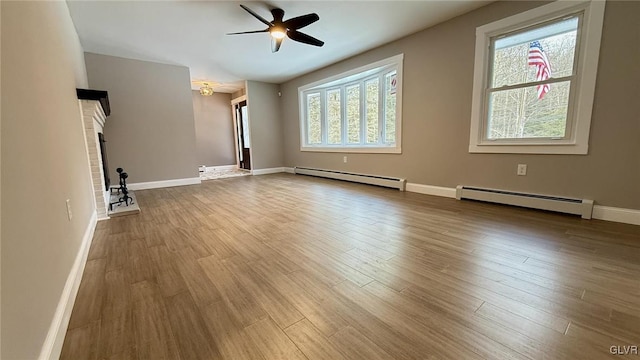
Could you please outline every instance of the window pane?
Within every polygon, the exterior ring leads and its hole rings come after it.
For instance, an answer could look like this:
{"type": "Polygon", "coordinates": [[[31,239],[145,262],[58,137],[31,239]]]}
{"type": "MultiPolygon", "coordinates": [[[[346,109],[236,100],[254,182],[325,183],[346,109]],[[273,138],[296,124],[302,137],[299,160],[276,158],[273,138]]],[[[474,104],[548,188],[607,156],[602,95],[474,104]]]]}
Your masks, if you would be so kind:
{"type": "Polygon", "coordinates": [[[341,136],[341,102],[340,89],[336,89],[327,92],[327,107],[328,129],[328,144],[341,144],[342,141],[341,136]]]}
{"type": "Polygon", "coordinates": [[[552,77],[558,78],[572,75],[579,18],[574,17],[566,20],[562,20],[514,34],[495,40],[494,47],[492,77],[492,89],[507,85],[513,85],[545,80],[552,77]]]}
{"type": "Polygon", "coordinates": [[[250,128],[248,118],[248,107],[245,105],[240,107],[241,111],[242,124],[243,144],[244,148],[249,148],[251,147],[250,142],[250,133],[249,135],[250,128]]]}
{"type": "Polygon", "coordinates": [[[396,86],[397,80],[395,71],[385,74],[385,111],[384,115],[385,133],[385,138],[384,142],[388,144],[395,143],[396,112],[396,86]]]}
{"type": "Polygon", "coordinates": [[[488,118],[487,139],[537,138],[542,137],[564,137],[565,135],[570,85],[570,81],[544,85],[550,87],[550,91],[541,100],[539,96],[541,88],[534,86],[508,90],[497,91],[490,93],[488,118]]]}
{"type": "Polygon", "coordinates": [[[366,132],[366,143],[378,143],[379,124],[378,120],[379,98],[379,81],[376,77],[376,79],[365,82],[366,102],[366,123],[367,127],[366,132]]]}
{"type": "Polygon", "coordinates": [[[307,138],[308,144],[322,144],[321,118],[320,94],[316,93],[307,95],[307,118],[308,122],[307,127],[308,131],[307,138]]]}
{"type": "Polygon", "coordinates": [[[360,85],[355,85],[346,88],[347,114],[347,128],[348,136],[347,140],[349,144],[357,144],[361,142],[360,137],[360,85]]]}

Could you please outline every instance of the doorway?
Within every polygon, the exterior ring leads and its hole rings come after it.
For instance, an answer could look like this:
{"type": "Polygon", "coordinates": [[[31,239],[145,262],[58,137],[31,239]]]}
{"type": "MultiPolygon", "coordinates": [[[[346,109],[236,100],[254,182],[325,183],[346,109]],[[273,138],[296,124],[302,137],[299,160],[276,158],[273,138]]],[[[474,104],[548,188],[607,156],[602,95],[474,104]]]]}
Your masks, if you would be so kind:
{"type": "Polygon", "coordinates": [[[250,134],[249,119],[246,99],[233,104],[236,129],[235,128],[236,135],[237,149],[238,165],[240,169],[251,170],[251,149],[250,134]]]}

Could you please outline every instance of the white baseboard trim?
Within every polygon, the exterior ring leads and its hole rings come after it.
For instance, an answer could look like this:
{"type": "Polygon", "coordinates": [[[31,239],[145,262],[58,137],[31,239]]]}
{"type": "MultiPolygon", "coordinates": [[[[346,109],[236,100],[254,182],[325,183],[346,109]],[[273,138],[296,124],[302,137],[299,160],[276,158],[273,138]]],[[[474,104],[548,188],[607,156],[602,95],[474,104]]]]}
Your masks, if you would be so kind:
{"type": "Polygon", "coordinates": [[[201,180],[198,176],[194,178],[174,179],[170,180],[149,182],[133,183],[127,185],[128,189],[133,190],[141,190],[150,189],[171,187],[188,185],[201,184],[201,180]]]}
{"type": "Polygon", "coordinates": [[[443,187],[413,183],[407,183],[405,191],[412,192],[423,194],[438,196],[452,198],[456,198],[456,189],[454,188],[443,187]]]}
{"type": "Polygon", "coordinates": [[[270,174],[286,172],[284,167],[276,167],[278,168],[274,168],[258,169],[252,170],[252,175],[263,175],[270,174]]]}
{"type": "Polygon", "coordinates": [[[227,165],[215,166],[206,166],[206,171],[213,171],[217,170],[221,171],[226,170],[233,170],[238,169],[238,166],[235,164],[231,165],[227,165]]]}
{"type": "Polygon", "coordinates": [[[293,167],[284,167],[284,172],[294,174],[295,172],[295,171],[293,167]]]}
{"type": "Polygon", "coordinates": [[[89,223],[83,236],[81,244],[73,265],[67,279],[59,302],[51,324],[46,338],[40,353],[39,360],[50,360],[59,359],[72,311],[76,298],[91,244],[97,222],[97,212],[93,211],[89,223]]]}
{"type": "MultiPolygon", "coordinates": [[[[640,225],[640,210],[613,207],[598,205],[594,205],[593,209],[592,218],[602,220],[636,225],[640,225]]],[[[456,198],[456,189],[454,188],[443,187],[411,183],[406,183],[406,191],[430,195],[452,198],[456,198]]]]}
{"type": "Polygon", "coordinates": [[[592,218],[608,221],[624,223],[636,225],[640,225],[640,210],[620,208],[598,205],[594,205],[592,214],[592,218]]]}

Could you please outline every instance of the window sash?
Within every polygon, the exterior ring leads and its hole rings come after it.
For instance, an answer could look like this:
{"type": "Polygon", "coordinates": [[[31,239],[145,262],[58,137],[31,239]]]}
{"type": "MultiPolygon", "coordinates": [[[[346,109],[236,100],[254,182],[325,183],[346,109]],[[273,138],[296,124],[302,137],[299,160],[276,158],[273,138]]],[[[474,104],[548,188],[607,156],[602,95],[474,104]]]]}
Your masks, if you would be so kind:
{"type": "Polygon", "coordinates": [[[539,85],[550,84],[561,82],[572,81],[575,79],[575,75],[568,76],[557,78],[550,78],[546,80],[522,83],[513,85],[506,85],[499,87],[491,88],[487,88],[485,92],[492,92],[515,89],[539,85]]]}
{"type": "Polygon", "coordinates": [[[521,84],[510,86],[506,86],[494,89],[486,89],[484,97],[485,110],[483,114],[483,120],[480,129],[482,132],[483,141],[499,144],[499,143],[514,144],[524,144],[539,141],[547,141],[570,140],[575,123],[574,114],[575,112],[572,105],[575,97],[575,93],[574,89],[575,85],[574,76],[569,76],[564,78],[552,79],[555,81],[544,81],[521,84]],[[569,81],[570,87],[567,112],[566,116],[565,131],[564,136],[560,137],[547,137],[497,138],[489,138],[488,134],[489,122],[489,117],[490,105],[489,107],[490,95],[493,93],[520,88],[536,86],[540,84],[546,84],[564,82],[569,81]]]}
{"type": "Polygon", "coordinates": [[[327,100],[324,105],[325,111],[327,115],[326,121],[327,129],[327,134],[326,143],[329,145],[340,145],[344,143],[344,132],[342,131],[344,126],[344,117],[342,116],[342,112],[344,105],[342,97],[344,90],[342,87],[333,87],[335,88],[326,89],[325,96],[327,100]],[[337,92],[339,96],[338,98],[340,109],[339,115],[340,117],[339,121],[340,121],[339,129],[340,131],[340,143],[330,143],[330,134],[329,134],[331,126],[330,122],[331,120],[329,117],[329,98],[330,94],[337,92]]]}
{"type": "Polygon", "coordinates": [[[305,93],[304,97],[305,101],[304,100],[305,108],[304,106],[305,117],[304,121],[305,129],[305,139],[308,144],[312,145],[317,145],[317,143],[311,143],[311,134],[309,112],[309,107],[310,97],[313,95],[318,95],[319,101],[320,122],[320,145],[323,141],[322,136],[323,131],[322,130],[322,108],[321,104],[322,104],[321,98],[322,96],[320,92],[314,92],[305,93]]]}
{"type": "MultiPolygon", "coordinates": [[[[535,29],[542,28],[554,23],[568,20],[572,18],[577,18],[578,21],[576,31],[576,41],[574,49],[573,63],[571,76],[575,76],[578,72],[578,62],[580,53],[581,37],[583,27],[584,9],[573,13],[555,17],[541,23],[524,27],[524,28],[513,31],[502,33],[496,36],[491,36],[488,54],[489,59],[486,71],[487,71],[486,86],[489,88],[494,88],[491,86],[495,68],[494,64],[496,47],[495,45],[496,41],[521,33],[528,32],[535,29]]],[[[549,80],[555,78],[552,76],[549,80]]]]}
{"type": "Polygon", "coordinates": [[[483,104],[482,121],[479,128],[481,135],[482,142],[488,142],[498,144],[502,143],[507,144],[529,144],[533,142],[546,141],[571,140],[576,121],[575,116],[575,89],[577,77],[582,39],[584,9],[570,14],[565,14],[534,25],[529,26],[515,31],[507,32],[491,37],[488,55],[489,59],[486,70],[487,76],[485,79],[485,88],[483,92],[483,104]],[[564,21],[573,17],[578,17],[578,22],[576,33],[576,43],[574,49],[573,63],[571,75],[556,78],[552,76],[548,80],[526,82],[510,85],[504,85],[500,87],[491,87],[494,68],[495,50],[495,42],[500,39],[537,28],[541,28],[553,23],[564,21]],[[490,108],[489,104],[491,93],[540,85],[556,83],[570,81],[570,87],[567,112],[565,121],[565,132],[563,137],[549,137],[495,138],[489,138],[488,134],[489,122],[489,114],[490,108]]]}

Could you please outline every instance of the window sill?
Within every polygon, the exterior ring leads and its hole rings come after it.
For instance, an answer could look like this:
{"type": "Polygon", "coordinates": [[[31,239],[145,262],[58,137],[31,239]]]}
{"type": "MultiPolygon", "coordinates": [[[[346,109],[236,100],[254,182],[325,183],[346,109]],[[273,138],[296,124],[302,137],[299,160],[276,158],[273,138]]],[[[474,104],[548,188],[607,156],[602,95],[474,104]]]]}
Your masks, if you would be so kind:
{"type": "Polygon", "coordinates": [[[496,144],[471,144],[469,147],[469,153],[493,153],[516,154],[559,154],[582,155],[588,155],[588,145],[574,144],[565,144],[549,145],[545,144],[531,145],[496,144]]]}
{"type": "Polygon", "coordinates": [[[340,153],[376,153],[399,154],[402,152],[400,147],[301,147],[299,151],[306,152],[317,152],[340,153]]]}

